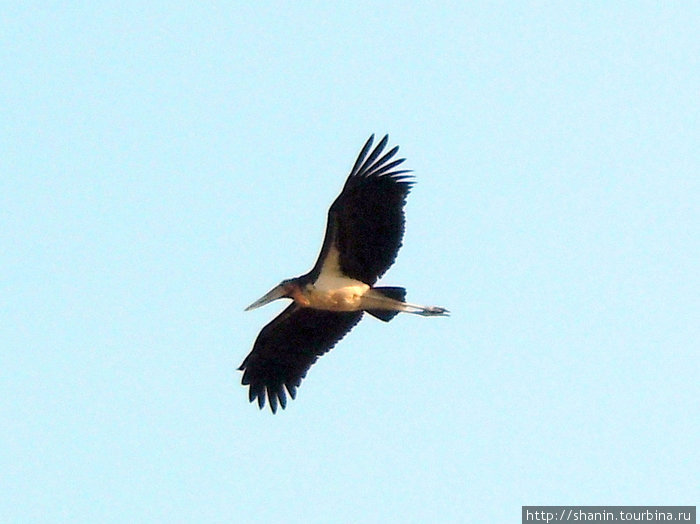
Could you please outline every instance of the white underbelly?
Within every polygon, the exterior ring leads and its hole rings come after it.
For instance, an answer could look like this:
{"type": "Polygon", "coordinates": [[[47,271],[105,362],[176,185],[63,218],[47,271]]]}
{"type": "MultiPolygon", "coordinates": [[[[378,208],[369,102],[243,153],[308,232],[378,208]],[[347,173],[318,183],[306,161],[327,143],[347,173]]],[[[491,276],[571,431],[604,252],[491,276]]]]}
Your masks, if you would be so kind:
{"type": "Polygon", "coordinates": [[[356,280],[343,277],[333,277],[318,280],[309,291],[309,299],[311,303],[311,307],[334,311],[354,311],[362,309],[362,296],[371,288],[368,285],[356,280]]]}
{"type": "Polygon", "coordinates": [[[369,290],[370,286],[358,280],[350,278],[341,272],[339,262],[339,253],[333,245],[327,255],[321,271],[313,285],[309,287],[307,297],[314,308],[336,311],[354,311],[362,309],[362,297],[369,290]]]}

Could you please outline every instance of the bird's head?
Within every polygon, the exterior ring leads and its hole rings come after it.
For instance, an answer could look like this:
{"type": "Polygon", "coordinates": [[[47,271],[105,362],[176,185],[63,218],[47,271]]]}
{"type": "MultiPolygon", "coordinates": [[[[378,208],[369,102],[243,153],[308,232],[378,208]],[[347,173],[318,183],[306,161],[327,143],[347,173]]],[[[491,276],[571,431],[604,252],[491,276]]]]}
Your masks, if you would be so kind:
{"type": "Polygon", "coordinates": [[[260,307],[280,298],[290,298],[294,299],[300,295],[300,287],[296,279],[289,279],[283,281],[263,296],[254,302],[245,309],[246,312],[260,307]]]}

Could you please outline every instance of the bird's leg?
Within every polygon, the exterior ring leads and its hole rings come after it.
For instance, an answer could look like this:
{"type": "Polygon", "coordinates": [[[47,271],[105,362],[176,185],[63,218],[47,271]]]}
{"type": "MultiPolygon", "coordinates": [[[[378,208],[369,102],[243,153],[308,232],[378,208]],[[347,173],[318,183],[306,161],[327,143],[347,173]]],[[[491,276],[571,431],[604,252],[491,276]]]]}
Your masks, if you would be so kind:
{"type": "Polygon", "coordinates": [[[425,316],[449,316],[449,312],[446,308],[435,306],[425,306],[414,304],[404,302],[387,297],[380,293],[374,290],[369,290],[363,297],[363,309],[380,309],[405,312],[425,316]]]}

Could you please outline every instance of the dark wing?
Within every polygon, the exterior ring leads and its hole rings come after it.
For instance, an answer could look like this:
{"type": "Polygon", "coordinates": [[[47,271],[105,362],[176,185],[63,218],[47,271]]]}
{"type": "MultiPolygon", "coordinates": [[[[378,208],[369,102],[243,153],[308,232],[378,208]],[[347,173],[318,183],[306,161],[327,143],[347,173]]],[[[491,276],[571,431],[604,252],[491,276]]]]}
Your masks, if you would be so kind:
{"type": "Polygon", "coordinates": [[[300,307],[293,303],[262,329],[255,342],[253,349],[239,368],[243,372],[242,385],[249,385],[249,398],[251,402],[257,398],[259,408],[263,409],[267,395],[272,413],[276,412],[278,402],[284,410],[286,403],[285,387],[293,399],[296,394],[296,390],[309,369],[319,357],[335,346],[360,320],[363,312],[333,312],[300,307]]]}
{"type": "Polygon", "coordinates": [[[403,207],[413,182],[408,170],[395,170],[405,159],[391,160],[399,149],[397,145],[381,157],[389,137],[384,137],[369,154],[375,136],[373,134],[365,144],[354,165],[341,193],[334,202],[329,211],[324,243],[318,260],[309,275],[318,276],[332,245],[339,251],[339,262],[342,273],[350,277],[372,285],[387,271],[394,261],[402,242],[405,220],[403,207]]]}

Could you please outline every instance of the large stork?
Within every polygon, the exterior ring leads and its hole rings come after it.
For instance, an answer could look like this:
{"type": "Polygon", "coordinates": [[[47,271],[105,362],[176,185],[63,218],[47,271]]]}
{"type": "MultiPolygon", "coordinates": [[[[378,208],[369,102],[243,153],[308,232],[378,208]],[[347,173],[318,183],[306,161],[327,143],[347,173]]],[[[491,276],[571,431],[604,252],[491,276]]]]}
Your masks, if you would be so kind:
{"type": "Polygon", "coordinates": [[[396,169],[405,159],[393,159],[399,148],[395,147],[381,157],[389,138],[384,137],[370,153],[374,138],[372,134],[361,150],[340,194],[330,207],[323,245],[314,267],[304,275],[284,281],[245,309],[252,310],[280,298],[290,298],[294,301],[278,316],[261,330],[250,353],[239,368],[243,372],[242,383],[249,386],[249,401],[257,400],[260,408],[264,408],[266,395],[273,414],[279,405],[284,409],[287,401],[285,390],[294,398],[298,387],[309,369],[319,357],[335,346],[359,321],[365,312],[387,323],[401,311],[430,317],[448,315],[446,308],[422,306],[405,302],[406,290],[401,287],[374,287],[377,281],[393,263],[402,242],[405,221],[403,207],[413,182],[409,171],[396,169]]]}

